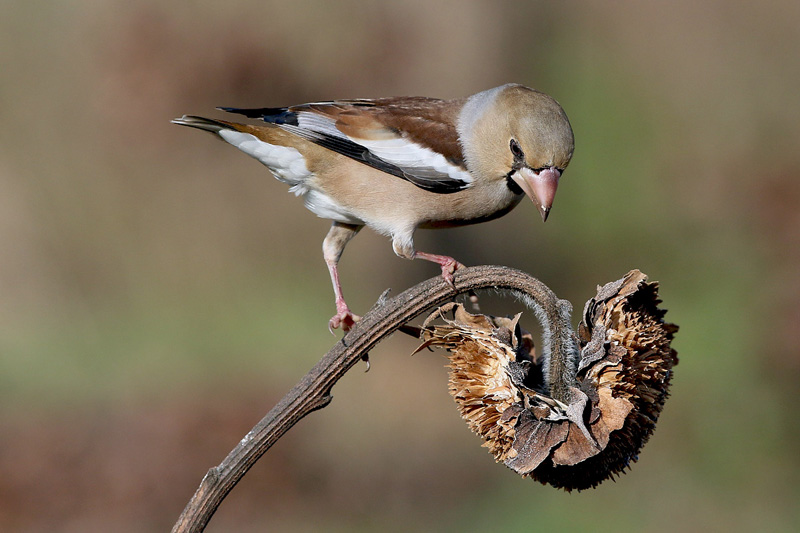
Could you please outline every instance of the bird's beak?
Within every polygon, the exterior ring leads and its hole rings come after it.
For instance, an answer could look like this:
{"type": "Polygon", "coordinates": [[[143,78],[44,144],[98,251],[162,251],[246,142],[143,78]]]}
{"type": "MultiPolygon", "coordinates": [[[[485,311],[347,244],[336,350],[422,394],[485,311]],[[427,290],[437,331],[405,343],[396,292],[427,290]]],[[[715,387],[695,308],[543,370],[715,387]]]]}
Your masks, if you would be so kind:
{"type": "Polygon", "coordinates": [[[542,216],[543,221],[546,221],[556,193],[561,172],[557,169],[552,167],[543,169],[538,172],[526,167],[522,167],[511,176],[514,181],[534,203],[542,216]]]}

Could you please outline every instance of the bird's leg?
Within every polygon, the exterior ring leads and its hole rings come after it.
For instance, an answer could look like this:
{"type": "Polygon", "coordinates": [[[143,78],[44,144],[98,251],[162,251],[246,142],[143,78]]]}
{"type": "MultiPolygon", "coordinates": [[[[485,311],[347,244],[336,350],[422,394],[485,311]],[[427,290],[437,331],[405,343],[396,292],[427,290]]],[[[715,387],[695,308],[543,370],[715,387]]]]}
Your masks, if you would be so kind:
{"type": "Polygon", "coordinates": [[[465,266],[452,257],[415,251],[413,243],[413,228],[408,231],[398,232],[392,235],[392,243],[395,254],[406,259],[423,259],[440,265],[442,272],[442,277],[452,286],[454,286],[454,279],[453,275],[456,270],[465,266]]]}
{"type": "Polygon", "coordinates": [[[453,275],[456,270],[465,266],[452,257],[422,252],[414,252],[413,257],[433,262],[438,264],[441,266],[442,276],[450,285],[454,285],[454,279],[453,275]]]}
{"type": "Polygon", "coordinates": [[[346,245],[358,232],[363,226],[334,222],[323,242],[323,255],[330,274],[335,296],[336,314],[329,320],[329,328],[331,332],[341,326],[344,332],[348,332],[360,317],[352,313],[344,300],[338,274],[338,262],[346,245]]]}

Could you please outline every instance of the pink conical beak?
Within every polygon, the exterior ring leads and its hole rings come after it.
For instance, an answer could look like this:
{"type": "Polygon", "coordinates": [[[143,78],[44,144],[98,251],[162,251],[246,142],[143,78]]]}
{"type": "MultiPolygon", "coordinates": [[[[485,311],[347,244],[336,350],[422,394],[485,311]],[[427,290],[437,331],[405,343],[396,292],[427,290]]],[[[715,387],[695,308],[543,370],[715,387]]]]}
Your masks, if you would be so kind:
{"type": "Polygon", "coordinates": [[[557,168],[550,167],[537,172],[527,167],[523,167],[511,176],[513,180],[534,203],[542,216],[543,221],[546,221],[556,193],[561,172],[557,168]]]}

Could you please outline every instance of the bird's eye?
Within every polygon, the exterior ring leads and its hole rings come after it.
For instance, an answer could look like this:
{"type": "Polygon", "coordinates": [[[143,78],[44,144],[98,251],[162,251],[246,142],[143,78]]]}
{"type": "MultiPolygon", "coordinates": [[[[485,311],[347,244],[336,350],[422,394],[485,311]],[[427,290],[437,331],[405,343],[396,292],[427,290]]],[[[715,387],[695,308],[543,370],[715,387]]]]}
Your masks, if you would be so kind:
{"type": "Polygon", "coordinates": [[[512,138],[510,142],[510,147],[511,151],[515,158],[520,159],[524,157],[524,154],[521,148],[516,140],[512,138]]]}

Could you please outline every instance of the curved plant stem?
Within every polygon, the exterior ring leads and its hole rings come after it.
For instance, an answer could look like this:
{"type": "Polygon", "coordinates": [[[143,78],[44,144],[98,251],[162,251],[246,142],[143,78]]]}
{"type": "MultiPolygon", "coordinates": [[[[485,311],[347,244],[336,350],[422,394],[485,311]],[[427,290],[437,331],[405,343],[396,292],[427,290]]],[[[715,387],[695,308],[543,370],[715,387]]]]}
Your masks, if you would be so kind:
{"type": "Polygon", "coordinates": [[[332,399],[330,392],[338,380],[377,344],[409,321],[432,307],[443,304],[459,294],[486,288],[506,289],[525,294],[541,306],[547,316],[541,317],[558,326],[562,321],[556,320],[560,302],[549,288],[536,279],[521,271],[501,266],[478,266],[459,269],[455,272],[453,288],[439,276],[425,281],[390,299],[379,301],[347,335],[331,349],[239,443],[219,465],[210,469],[173,528],[173,532],[198,532],[203,530],[223,499],[260,457],[291,427],[308,414],[327,405],[332,399]]]}

